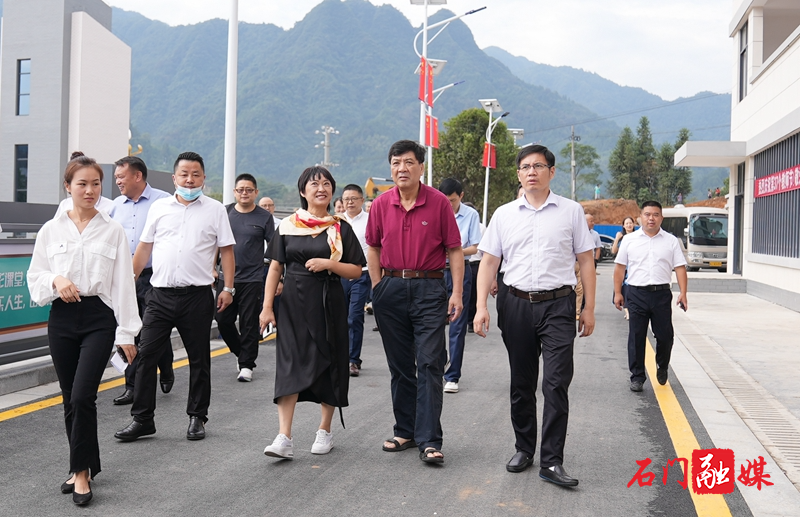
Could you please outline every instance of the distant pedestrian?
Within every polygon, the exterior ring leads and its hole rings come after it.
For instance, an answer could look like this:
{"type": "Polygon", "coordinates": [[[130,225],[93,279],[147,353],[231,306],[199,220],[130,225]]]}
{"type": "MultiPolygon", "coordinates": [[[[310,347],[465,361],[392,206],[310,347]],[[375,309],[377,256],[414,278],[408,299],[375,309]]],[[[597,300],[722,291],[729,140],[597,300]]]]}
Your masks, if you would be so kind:
{"type": "Polygon", "coordinates": [[[70,451],[69,479],[61,485],[61,493],[72,493],[74,504],[86,505],[93,499],[90,483],[101,471],[97,426],[96,396],[103,373],[108,362],[112,342],[127,363],[131,363],[137,354],[134,338],[142,324],[137,312],[136,291],[132,271],[131,258],[125,232],[120,224],[94,206],[101,193],[103,170],[96,162],[80,153],[73,153],[64,173],[64,185],[73,202],[72,208],[44,224],[38,232],[27,276],[28,287],[32,301],[43,307],[52,301],[48,323],[49,348],[62,393],[66,430],[70,451]]]}
{"type": "Polygon", "coordinates": [[[443,399],[442,381],[447,357],[444,334],[446,320],[456,321],[461,315],[464,266],[461,238],[452,208],[444,194],[420,182],[424,171],[425,148],[413,141],[401,140],[391,146],[388,157],[395,186],[376,199],[371,210],[366,235],[369,251],[369,270],[373,288],[373,310],[379,327],[390,372],[392,405],[395,419],[394,436],[384,441],[383,451],[396,452],[417,446],[421,461],[428,463],[443,463],[441,415],[443,399]],[[450,260],[453,289],[449,301],[443,272],[447,256],[450,260]]]}
{"type": "Polygon", "coordinates": [[[342,215],[345,211],[343,202],[341,197],[337,197],[334,202],[334,213],[337,215],[342,215]]]}
{"type": "Polygon", "coordinates": [[[275,204],[273,200],[269,197],[265,196],[259,200],[259,206],[269,212],[273,215],[274,228],[276,231],[282,219],[275,217],[275,204]]]}
{"type": "Polygon", "coordinates": [[[646,201],[642,204],[641,215],[642,227],[624,238],[615,260],[614,284],[615,290],[614,304],[621,311],[626,300],[629,311],[628,359],[630,372],[630,390],[641,393],[645,379],[645,343],[649,324],[656,340],[657,381],[662,385],[666,384],[674,336],[671,305],[672,299],[671,285],[672,271],[675,271],[680,291],[676,304],[684,310],[688,309],[686,262],[678,239],[660,227],[663,219],[661,204],[656,201],[646,201]],[[628,281],[627,301],[623,295],[622,287],[626,268],[628,281]]]}
{"type": "Polygon", "coordinates": [[[708,189],[707,198],[710,199],[711,199],[713,194],[711,189],[710,188],[708,189]]]}
{"type": "MultiPolygon", "coordinates": [[[[622,230],[616,234],[612,247],[612,255],[616,257],[618,253],[620,244],[623,238],[632,234],[635,230],[635,222],[633,218],[628,216],[624,220],[622,226],[622,230]]],[[[627,301],[627,290],[628,286],[627,279],[627,269],[626,269],[623,280],[622,286],[624,318],[627,320],[629,319],[629,311],[627,301]]],[[[613,301],[613,293],[612,295],[612,303],[613,301]]]]}
{"type": "Polygon", "coordinates": [[[220,255],[225,284],[217,302],[217,310],[221,312],[232,303],[235,265],[233,246],[235,242],[225,208],[221,203],[203,194],[205,175],[203,157],[190,151],[178,156],[173,167],[176,192],[174,196],[158,200],[151,206],[143,232],[133,260],[133,272],[138,276],[152,255],[153,274],[151,281],[153,288],[147,300],[139,349],[140,359],[136,372],[132,410],[133,421],[115,434],[115,438],[125,442],[156,433],[154,418],[156,403],[156,365],[165,348],[170,347],[172,329],[177,328],[188,356],[190,371],[189,393],[186,411],[190,421],[185,435],[188,440],[202,440],[206,435],[205,426],[211,394],[210,363],[210,341],[211,325],[214,315],[214,299],[211,286],[214,281],[213,273],[217,249],[220,255]]]}
{"type": "Polygon", "coordinates": [[[721,195],[721,191],[719,187],[718,186],[715,190],[715,197],[720,197],[721,195]]]}
{"type": "Polygon", "coordinates": [[[594,199],[596,200],[600,199],[600,194],[601,190],[599,184],[596,184],[594,191],[594,199]]]}
{"type": "MultiPolygon", "coordinates": [[[[474,333],[473,322],[477,306],[477,275],[483,253],[479,250],[473,255],[469,256],[468,264],[469,268],[465,271],[465,275],[471,274],[472,286],[469,303],[464,309],[467,319],[467,333],[474,333]]],[[[482,223],[479,223],[480,226],[481,238],[485,232],[486,228],[482,223]]],[[[477,210],[473,203],[469,202],[464,202],[465,205],[473,209],[477,210]]],[[[493,296],[497,295],[494,292],[493,296]]]]}
{"type": "MultiPolygon", "coordinates": [[[[171,196],[167,192],[154,188],[147,183],[147,168],[145,162],[136,156],[126,156],[115,162],[114,178],[121,193],[113,202],[114,206],[110,211],[111,217],[122,225],[125,231],[131,254],[133,256],[142,234],[150,207],[156,200],[171,196]]],[[[136,280],[136,295],[140,319],[144,315],[147,297],[152,289],[150,281],[152,276],[152,261],[148,260],[142,272],[136,280]]],[[[166,348],[157,363],[160,373],[160,385],[163,393],[169,393],[174,383],[173,360],[174,356],[172,346],[166,348]]],[[[133,402],[134,395],[135,375],[139,360],[139,356],[125,369],[125,389],[121,395],[113,399],[114,405],[127,405],[133,402]]],[[[140,336],[138,334],[134,342],[138,345],[140,336]]]]}
{"type": "MultiPolygon", "coordinates": [[[[215,315],[221,337],[237,360],[238,372],[237,379],[241,382],[251,382],[255,367],[260,338],[259,325],[259,315],[261,311],[263,292],[264,247],[272,238],[275,230],[272,215],[266,210],[254,204],[258,194],[256,179],[247,173],[238,175],[235,182],[234,195],[236,202],[226,207],[231,228],[236,242],[234,246],[235,266],[232,303],[225,309],[215,315]],[[238,330],[236,325],[238,316],[238,330]]],[[[223,271],[217,280],[217,293],[223,293],[226,281],[223,271]]]]}
{"type": "Polygon", "coordinates": [[[340,217],[328,213],[335,188],[335,180],[327,169],[317,166],[305,169],[298,180],[298,189],[302,208],[284,220],[267,248],[271,262],[264,293],[264,304],[259,318],[262,331],[270,323],[277,326],[275,387],[272,398],[278,409],[279,433],[271,444],[265,448],[264,455],[293,460],[292,422],[297,402],[308,401],[321,404],[321,420],[311,450],[311,454],[327,454],[333,446],[331,425],[335,407],[347,407],[349,383],[347,311],[341,278],[359,278],[366,263],[361,247],[350,225],[340,217]],[[276,320],[272,308],[274,294],[281,275],[286,275],[280,317],[276,320]]]}
{"type": "Polygon", "coordinates": [[[679,192],[677,195],[677,204],[682,204],[683,202],[683,198],[682,193],[679,192]]]}
{"type": "MultiPolygon", "coordinates": [[[[439,191],[446,195],[453,210],[461,238],[462,251],[465,257],[471,257],[476,253],[481,237],[479,218],[478,212],[462,203],[464,194],[462,184],[454,178],[446,178],[439,186],[439,191]]],[[[462,313],[462,317],[450,323],[448,346],[449,355],[448,366],[444,375],[444,393],[458,393],[467,327],[467,315],[462,313]]],[[[464,307],[468,307],[472,289],[472,277],[468,259],[464,265],[462,301],[464,307]]],[[[445,270],[445,280],[448,290],[448,296],[452,296],[453,284],[450,262],[445,270]]]]}

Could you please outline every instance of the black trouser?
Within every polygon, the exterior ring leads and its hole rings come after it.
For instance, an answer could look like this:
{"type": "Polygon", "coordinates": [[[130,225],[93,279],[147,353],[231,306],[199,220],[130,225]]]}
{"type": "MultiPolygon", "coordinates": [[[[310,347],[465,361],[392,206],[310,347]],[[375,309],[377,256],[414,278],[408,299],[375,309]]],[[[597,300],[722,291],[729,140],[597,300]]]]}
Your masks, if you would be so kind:
{"type": "Polygon", "coordinates": [[[480,261],[469,261],[469,270],[464,272],[467,274],[471,274],[472,278],[472,288],[469,299],[468,308],[464,309],[467,314],[468,319],[467,323],[470,328],[472,328],[474,318],[476,314],[477,300],[477,276],[480,264],[480,261]]]}
{"type": "MultiPolygon", "coordinates": [[[[233,283],[236,293],[230,306],[221,312],[217,312],[215,316],[220,334],[230,350],[238,359],[239,368],[255,369],[256,365],[255,361],[258,355],[259,339],[259,316],[262,309],[262,302],[264,286],[261,282],[253,282],[249,283],[233,283]],[[236,328],[236,321],[238,315],[239,329],[236,328]]],[[[217,295],[223,291],[224,283],[221,279],[217,281],[217,295]]]]}
{"type": "Polygon", "coordinates": [[[568,389],[573,376],[573,345],[576,334],[575,310],[576,298],[574,291],[567,296],[553,300],[533,303],[505,291],[503,318],[500,322],[503,340],[508,351],[511,374],[510,396],[511,400],[511,417],[516,439],[516,449],[534,457],[537,439],[536,392],[539,374],[539,356],[543,358],[542,390],[544,398],[540,466],[547,467],[563,464],[563,453],[567,431],[569,410],[568,389]]]}
{"type": "Polygon", "coordinates": [[[650,323],[656,340],[656,363],[659,368],[668,368],[674,339],[674,333],[671,319],[672,309],[672,294],[670,288],[657,291],[650,291],[629,285],[627,291],[627,305],[629,312],[628,356],[631,382],[635,381],[642,382],[646,381],[645,364],[645,351],[648,323],[650,323]]]}
{"type": "MultiPolygon", "coordinates": [[[[153,272],[151,268],[145,268],[136,281],[136,293],[140,319],[143,317],[146,305],[146,298],[152,288],[150,281],[153,272]]],[[[159,359],[157,364],[159,369],[162,372],[172,372],[172,364],[174,357],[172,346],[167,348],[159,359]]],[[[125,389],[134,391],[135,375],[138,364],[139,357],[137,356],[125,370],[125,389]]],[[[140,334],[135,337],[135,343],[138,345],[140,341],[140,334]]]]}
{"type": "Polygon", "coordinates": [[[53,301],[48,322],[48,336],[50,352],[62,392],[66,432],[70,448],[70,474],[89,469],[92,478],[101,471],[97,433],[97,417],[96,398],[99,385],[113,348],[117,324],[114,313],[98,296],[82,297],[80,302],[66,303],[59,299],[53,301]]]}
{"type": "Polygon", "coordinates": [[[401,438],[413,438],[421,451],[428,447],[441,449],[443,434],[440,421],[443,399],[443,373],[447,358],[447,350],[445,344],[445,327],[448,299],[444,279],[408,279],[384,277],[373,291],[373,311],[379,328],[391,375],[391,394],[395,420],[394,435],[401,438]]]}
{"type": "Polygon", "coordinates": [[[139,350],[140,359],[136,372],[134,399],[130,414],[139,422],[153,420],[156,403],[156,365],[166,347],[171,347],[170,335],[173,327],[177,328],[188,356],[190,369],[190,380],[187,412],[188,416],[199,416],[206,422],[211,392],[210,369],[210,331],[214,310],[214,299],[211,286],[191,286],[184,288],[153,288],[148,298],[143,320],[139,350]]]}

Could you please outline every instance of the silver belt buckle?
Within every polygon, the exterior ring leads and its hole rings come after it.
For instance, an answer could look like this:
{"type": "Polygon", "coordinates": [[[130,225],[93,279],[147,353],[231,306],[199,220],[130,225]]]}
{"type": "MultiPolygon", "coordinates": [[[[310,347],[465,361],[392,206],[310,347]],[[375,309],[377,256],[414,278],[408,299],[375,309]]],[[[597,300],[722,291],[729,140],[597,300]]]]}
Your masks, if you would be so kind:
{"type": "Polygon", "coordinates": [[[409,275],[412,270],[404,269],[401,272],[401,278],[404,279],[409,279],[413,278],[412,276],[406,276],[406,273],[409,272],[409,275]]]}

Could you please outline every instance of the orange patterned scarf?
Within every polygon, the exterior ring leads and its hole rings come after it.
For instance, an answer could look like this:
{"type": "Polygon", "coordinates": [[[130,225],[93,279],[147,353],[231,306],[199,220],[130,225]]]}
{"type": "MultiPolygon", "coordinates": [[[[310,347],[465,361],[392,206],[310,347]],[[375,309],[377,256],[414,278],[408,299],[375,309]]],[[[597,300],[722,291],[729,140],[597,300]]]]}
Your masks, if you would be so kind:
{"type": "Polygon", "coordinates": [[[341,216],[337,215],[319,218],[302,209],[298,209],[295,213],[281,221],[278,231],[282,235],[288,235],[303,236],[310,235],[315,237],[323,232],[326,232],[327,241],[331,250],[330,260],[341,261],[343,246],[341,236],[341,216]]]}

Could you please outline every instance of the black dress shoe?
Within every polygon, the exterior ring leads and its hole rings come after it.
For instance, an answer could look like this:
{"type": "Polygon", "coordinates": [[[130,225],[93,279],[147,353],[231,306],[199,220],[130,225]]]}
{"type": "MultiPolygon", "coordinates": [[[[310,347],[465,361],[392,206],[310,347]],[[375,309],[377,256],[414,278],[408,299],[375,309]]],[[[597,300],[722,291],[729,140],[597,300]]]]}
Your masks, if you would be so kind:
{"type": "Polygon", "coordinates": [[[642,392],[643,390],[643,382],[637,381],[632,381],[630,385],[630,390],[634,392],[642,392]]]}
{"type": "Polygon", "coordinates": [[[154,423],[152,420],[144,422],[140,422],[133,420],[128,426],[123,429],[116,432],[114,437],[124,442],[133,441],[144,436],[155,434],[156,430],[154,423]]]}
{"type": "Polygon", "coordinates": [[[507,471],[511,472],[516,473],[522,472],[532,465],[533,460],[532,456],[522,451],[517,451],[512,457],[506,466],[507,471]]]}
{"type": "Polygon", "coordinates": [[[188,440],[201,440],[205,438],[205,432],[203,419],[200,417],[192,416],[187,430],[186,436],[188,440]]]}
{"type": "Polygon", "coordinates": [[[73,501],[75,505],[82,506],[86,505],[92,500],[92,496],[91,485],[88,493],[84,494],[80,494],[73,491],[73,501]]]}
{"type": "Polygon", "coordinates": [[[74,483],[72,484],[68,483],[69,480],[68,480],[61,484],[61,492],[64,494],[68,494],[73,492],[74,490],[74,483]]]}
{"type": "Polygon", "coordinates": [[[657,381],[658,381],[660,385],[665,385],[668,379],[668,368],[666,368],[662,369],[661,367],[657,368],[657,381]]]}
{"type": "Polygon", "coordinates": [[[134,398],[134,394],[133,390],[126,389],[123,394],[113,400],[113,405],[125,405],[132,404],[134,398]]]}
{"type": "Polygon", "coordinates": [[[542,467],[540,470],[539,476],[546,481],[553,483],[560,486],[569,487],[573,487],[578,485],[579,481],[567,475],[562,465],[555,465],[553,469],[542,467]]]}
{"type": "Polygon", "coordinates": [[[175,378],[173,369],[171,368],[166,372],[162,371],[160,375],[160,386],[163,393],[166,394],[170,392],[173,386],[175,378]]]}

